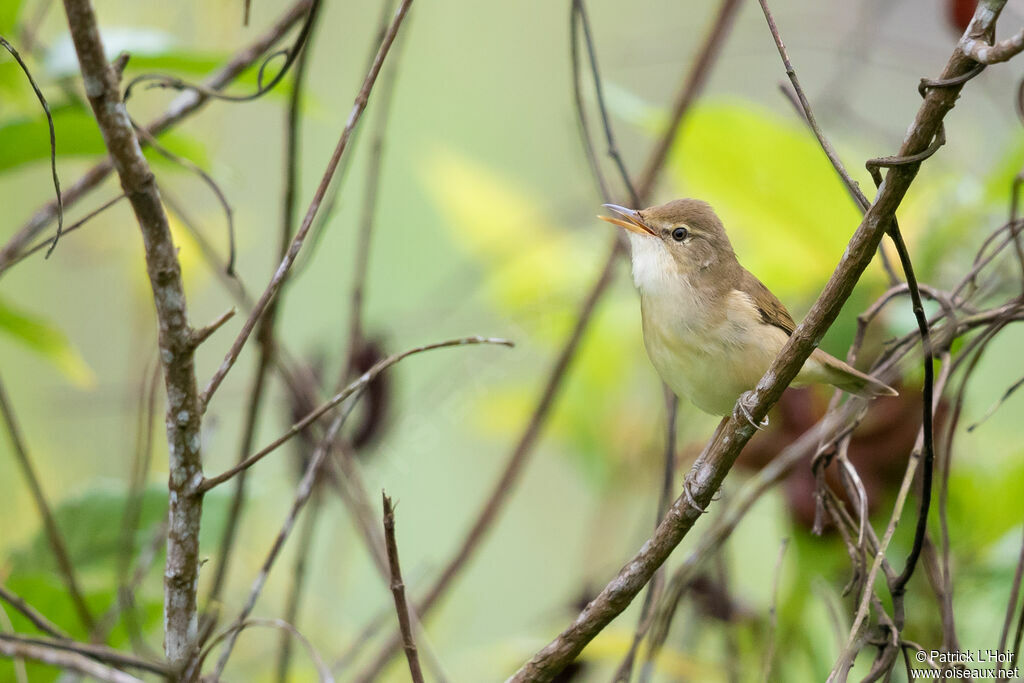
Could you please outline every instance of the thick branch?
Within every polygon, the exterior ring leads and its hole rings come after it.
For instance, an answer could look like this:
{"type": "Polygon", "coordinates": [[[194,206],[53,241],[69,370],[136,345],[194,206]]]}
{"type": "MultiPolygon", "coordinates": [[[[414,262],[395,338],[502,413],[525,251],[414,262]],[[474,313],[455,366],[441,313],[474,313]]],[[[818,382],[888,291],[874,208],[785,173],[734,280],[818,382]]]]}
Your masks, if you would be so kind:
{"type": "MultiPolygon", "coordinates": [[[[793,379],[836,317],[860,276],[870,262],[879,243],[916,174],[918,164],[893,167],[852,238],[840,262],[821,295],[752,393],[749,404],[753,421],[761,420],[793,379]]],[[[549,681],[579,654],[589,641],[626,608],[701,515],[682,495],[673,505],[653,536],[569,627],[521,668],[509,681],[549,681]]],[[[695,462],[689,477],[693,483],[690,488],[697,505],[706,507],[745,444],[754,433],[754,427],[744,418],[730,417],[706,454],[695,462]]],[[[899,156],[910,156],[924,151],[939,132],[943,118],[953,106],[963,84],[958,83],[949,87],[935,88],[929,91],[899,151],[899,156]]],[[[965,37],[984,36],[991,28],[1003,3],[995,0],[977,12],[965,37]]],[[[946,80],[967,74],[976,65],[958,49],[949,60],[941,78],[946,80]]]]}
{"type": "Polygon", "coordinates": [[[146,161],[119,92],[119,76],[106,59],[96,17],[89,0],[63,0],[83,79],[85,90],[121,184],[132,205],[143,239],[148,275],[153,292],[158,324],[158,341],[167,397],[166,425],[169,454],[169,522],[165,576],[165,651],[172,668],[177,669],[187,663],[196,631],[196,585],[198,578],[198,538],[202,499],[188,494],[202,475],[200,448],[200,411],[193,361],[194,350],[193,333],[188,321],[184,290],[176,250],[152,171],[146,161]]]}

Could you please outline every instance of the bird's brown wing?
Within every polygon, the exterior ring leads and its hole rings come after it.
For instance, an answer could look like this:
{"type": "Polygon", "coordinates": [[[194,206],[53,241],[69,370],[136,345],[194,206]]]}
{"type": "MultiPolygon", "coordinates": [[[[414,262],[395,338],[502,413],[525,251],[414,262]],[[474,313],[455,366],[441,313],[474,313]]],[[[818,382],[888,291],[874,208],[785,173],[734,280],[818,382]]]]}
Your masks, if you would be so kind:
{"type": "Polygon", "coordinates": [[[789,312],[773,293],[755,276],[744,269],[742,279],[742,291],[746,292],[752,299],[755,307],[764,323],[782,329],[790,337],[795,330],[796,324],[789,312]]]}

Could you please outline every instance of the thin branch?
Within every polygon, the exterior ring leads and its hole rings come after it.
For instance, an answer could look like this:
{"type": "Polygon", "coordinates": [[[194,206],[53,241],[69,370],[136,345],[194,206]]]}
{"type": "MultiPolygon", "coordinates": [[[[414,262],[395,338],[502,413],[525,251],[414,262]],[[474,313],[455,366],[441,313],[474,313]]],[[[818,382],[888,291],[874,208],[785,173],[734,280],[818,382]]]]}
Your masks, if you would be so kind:
{"type": "MultiPolygon", "coordinates": [[[[899,205],[916,175],[917,165],[893,167],[853,236],[837,268],[805,319],[796,329],[755,389],[740,399],[755,423],[763,418],[798,372],[818,341],[835,319],[861,274],[869,264],[899,205]]],[[[548,681],[572,661],[589,641],[629,604],[698,519],[701,513],[690,504],[687,496],[681,496],[673,505],[655,534],[568,628],[513,675],[510,681],[548,681]]],[[[707,456],[697,459],[690,473],[692,497],[698,506],[707,507],[738,455],[755,430],[747,419],[734,415],[727,420],[719,438],[713,441],[707,456]]],[[[899,152],[904,158],[926,150],[939,132],[943,117],[952,108],[963,84],[955,83],[948,86],[929,90],[899,152]]],[[[957,50],[941,74],[944,81],[970,72],[974,65],[957,50]]],[[[981,35],[999,14],[979,9],[967,35],[981,35]]]]}
{"type": "Polygon", "coordinates": [[[413,0],[403,0],[397,11],[357,96],[352,110],[305,216],[285,256],[267,287],[261,296],[221,365],[203,390],[201,402],[204,411],[215,392],[238,357],[258,321],[285,280],[303,244],[326,193],[353,131],[367,105],[368,99],[399,28],[413,0]]]}
{"type": "MultiPolygon", "coordinates": [[[[222,89],[239,77],[263,54],[277,43],[293,26],[306,16],[313,0],[297,0],[271,27],[268,31],[236,54],[218,71],[205,82],[205,86],[212,90],[222,89]]],[[[29,220],[0,250],[0,275],[13,264],[25,245],[44,229],[58,214],[57,202],[51,202],[38,209],[29,220]]],[[[197,91],[189,91],[174,100],[162,115],[150,122],[146,129],[152,136],[159,136],[204,106],[211,99],[197,91]]],[[[74,183],[62,191],[63,208],[68,208],[98,186],[115,169],[109,156],[93,166],[74,183]]]]}
{"type": "Polygon", "coordinates": [[[257,90],[251,93],[242,95],[228,94],[202,84],[192,84],[173,76],[149,73],[134,77],[125,88],[124,99],[128,100],[133,89],[142,82],[146,88],[167,88],[177,90],[194,91],[206,97],[231,102],[246,102],[260,98],[281,82],[302,52],[315,22],[322,0],[313,0],[310,5],[304,22],[292,46],[286,49],[273,53],[266,57],[259,67],[257,77],[257,90]],[[281,68],[268,82],[264,82],[265,71],[271,62],[282,55],[286,58],[281,68]]]}
{"type": "MultiPolygon", "coordinates": [[[[234,622],[236,626],[245,622],[249,617],[268,578],[269,573],[292,529],[299,514],[312,494],[320,471],[342,426],[356,404],[357,393],[349,392],[354,398],[332,422],[317,447],[306,468],[297,490],[290,510],[250,590],[246,603],[234,622]]],[[[435,349],[480,344],[510,345],[508,341],[479,337],[469,337],[420,347],[397,355],[404,358],[412,354],[435,349]]],[[[214,678],[220,679],[238,636],[236,631],[229,637],[216,666],[214,678]]],[[[370,380],[369,371],[350,386],[357,387],[352,391],[360,391],[370,380]]],[[[376,365],[377,373],[402,359],[392,357],[376,365]],[[388,360],[393,360],[390,364],[384,365],[388,360]]],[[[195,663],[196,673],[203,663],[201,657],[195,663]]]]}
{"type": "Polygon", "coordinates": [[[8,51],[15,60],[25,75],[44,112],[47,121],[49,133],[50,157],[51,172],[56,198],[56,207],[58,224],[55,236],[46,254],[47,259],[50,255],[58,242],[63,230],[63,203],[59,179],[56,164],[56,135],[52,115],[47,101],[35,81],[30,71],[18,52],[7,40],[0,36],[0,45],[8,51]]]}
{"type": "Polygon", "coordinates": [[[53,666],[63,670],[74,671],[108,683],[143,683],[141,679],[130,675],[99,663],[83,655],[77,653],[57,650],[33,643],[28,643],[6,640],[0,637],[0,655],[13,658],[29,659],[53,666]]]}
{"type": "Polygon", "coordinates": [[[290,427],[286,432],[259,451],[223,473],[206,479],[197,487],[196,493],[202,494],[247,469],[309,426],[333,408],[363,389],[383,371],[410,356],[435,349],[476,344],[488,344],[512,347],[513,343],[505,339],[474,336],[443,341],[413,348],[390,356],[380,361],[337,394],[290,427]]]}
{"type": "MultiPolygon", "coordinates": [[[[846,188],[851,198],[862,214],[870,207],[870,202],[849,174],[836,151],[819,126],[808,99],[800,83],[774,19],[765,0],[759,0],[764,15],[791,84],[796,98],[796,104],[804,120],[817,139],[822,149],[846,188]]],[[[892,286],[899,282],[883,248],[878,252],[892,286]]],[[[790,94],[787,90],[783,89],[784,94],[790,94]]]]}
{"type": "Polygon", "coordinates": [[[0,583],[0,599],[7,603],[25,617],[40,631],[54,638],[64,640],[71,640],[71,636],[58,626],[54,624],[30,605],[22,598],[9,590],[0,583]]]}
{"type": "Polygon", "coordinates": [[[421,669],[417,650],[410,621],[410,616],[405,594],[405,586],[402,580],[397,543],[395,536],[395,527],[394,512],[391,500],[386,494],[382,492],[383,510],[383,521],[390,574],[390,586],[394,601],[405,653],[408,661],[411,679],[415,683],[423,683],[423,674],[421,669]]]}
{"type": "Polygon", "coordinates": [[[169,669],[162,663],[142,659],[130,654],[118,651],[104,646],[59,639],[55,639],[40,637],[32,637],[15,634],[0,633],[0,647],[4,644],[12,644],[26,646],[36,646],[51,651],[66,653],[72,653],[120,668],[132,668],[166,677],[169,675],[169,669]]]}
{"type": "Polygon", "coordinates": [[[188,495],[194,482],[202,479],[201,436],[201,409],[195,380],[193,332],[189,324],[180,267],[168,222],[152,172],[143,154],[119,92],[119,76],[106,59],[97,21],[90,0],[64,0],[64,7],[89,101],[122,185],[132,205],[143,239],[147,268],[157,314],[159,346],[167,397],[167,433],[170,472],[168,552],[165,573],[165,650],[172,668],[179,669],[189,660],[196,627],[196,587],[199,567],[198,548],[201,500],[188,495]]]}
{"type": "Polygon", "coordinates": [[[87,629],[91,629],[95,622],[94,617],[84,599],[66,543],[52,512],[26,446],[16,417],[2,381],[0,381],[0,412],[13,449],[14,455],[29,487],[29,491],[42,521],[45,534],[57,564],[59,574],[67,589],[79,619],[87,629]]]}
{"type": "Polygon", "coordinates": [[[643,203],[650,199],[675,137],[675,133],[688,112],[705,86],[714,64],[718,57],[738,11],[742,4],[742,0],[722,0],[719,6],[718,12],[699,49],[683,81],[684,85],[679,91],[673,104],[666,133],[659,138],[640,174],[637,186],[637,192],[643,203]]]}
{"type": "Polygon", "coordinates": [[[278,629],[295,638],[303,645],[310,657],[317,671],[320,683],[333,683],[334,678],[328,666],[311,642],[293,625],[278,619],[257,619],[253,618],[234,625],[217,636],[209,645],[205,654],[220,642],[227,638],[238,635],[241,631],[254,626],[266,627],[278,629]]]}
{"type": "Polygon", "coordinates": [[[1007,61],[1024,50],[1024,28],[1009,38],[992,44],[982,38],[969,38],[961,42],[961,48],[966,56],[981,64],[989,65],[1007,61]]]}

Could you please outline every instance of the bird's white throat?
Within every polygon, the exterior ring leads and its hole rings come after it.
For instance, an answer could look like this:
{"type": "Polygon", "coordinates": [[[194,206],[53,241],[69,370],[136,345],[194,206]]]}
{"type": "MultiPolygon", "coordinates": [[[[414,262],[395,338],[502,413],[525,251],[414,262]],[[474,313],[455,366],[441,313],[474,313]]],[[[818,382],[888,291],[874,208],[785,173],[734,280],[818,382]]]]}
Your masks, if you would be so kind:
{"type": "Polygon", "coordinates": [[[660,239],[628,232],[631,248],[632,271],[634,283],[642,293],[651,293],[664,291],[678,283],[677,270],[673,258],[660,239]]]}

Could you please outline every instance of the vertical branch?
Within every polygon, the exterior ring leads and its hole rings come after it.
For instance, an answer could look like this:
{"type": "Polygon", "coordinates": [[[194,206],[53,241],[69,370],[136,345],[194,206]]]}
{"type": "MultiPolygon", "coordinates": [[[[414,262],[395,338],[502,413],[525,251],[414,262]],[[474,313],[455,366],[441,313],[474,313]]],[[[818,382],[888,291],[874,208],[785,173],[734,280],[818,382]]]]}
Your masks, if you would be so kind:
{"type": "Polygon", "coordinates": [[[45,533],[58,566],[58,570],[70,596],[81,623],[89,629],[93,627],[94,619],[83,597],[66,544],[54,517],[28,453],[16,418],[2,382],[0,382],[0,409],[15,457],[28,483],[30,493],[42,520],[45,533]]]}
{"type": "Polygon", "coordinates": [[[393,595],[405,653],[408,661],[411,678],[414,683],[423,683],[423,676],[419,661],[417,648],[414,640],[408,607],[405,595],[405,587],[402,579],[397,544],[395,536],[395,524],[393,506],[390,498],[382,491],[383,509],[383,521],[390,574],[390,587],[393,595]]]}
{"type": "Polygon", "coordinates": [[[179,261],[155,181],[120,97],[118,75],[106,59],[96,17],[89,0],[63,0],[87,95],[113,164],[134,211],[143,239],[147,268],[158,319],[158,338],[167,398],[167,429],[170,497],[164,605],[165,651],[172,669],[178,670],[188,661],[196,632],[196,586],[198,578],[198,536],[203,498],[195,494],[192,487],[202,479],[200,426],[201,418],[193,361],[195,344],[188,318],[179,261]]]}

